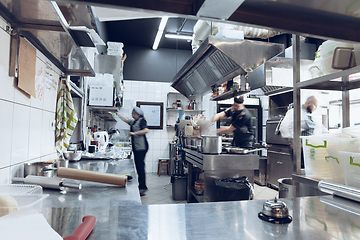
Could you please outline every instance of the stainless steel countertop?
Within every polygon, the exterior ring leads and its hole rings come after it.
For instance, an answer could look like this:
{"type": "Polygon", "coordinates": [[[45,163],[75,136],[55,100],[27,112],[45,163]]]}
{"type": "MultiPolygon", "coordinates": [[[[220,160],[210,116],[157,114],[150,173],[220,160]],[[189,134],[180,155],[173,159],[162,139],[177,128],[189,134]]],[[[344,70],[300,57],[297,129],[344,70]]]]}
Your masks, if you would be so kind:
{"type": "Polygon", "coordinates": [[[43,207],[63,208],[82,207],[118,206],[119,202],[128,201],[133,202],[136,204],[141,205],[141,201],[138,188],[138,182],[133,159],[126,159],[124,160],[86,160],[88,161],[81,160],[77,162],[70,162],[69,167],[70,168],[93,171],[116,174],[122,175],[129,174],[134,178],[127,183],[126,187],[122,187],[115,185],[84,181],[79,181],[83,186],[82,190],[70,189],[66,192],[53,189],[44,189],[44,193],[51,195],[44,200],[43,207]]]}
{"type": "Polygon", "coordinates": [[[52,227],[63,237],[71,235],[84,216],[91,215],[96,217],[96,222],[94,230],[88,239],[110,240],[114,239],[172,239],[176,240],[193,239],[279,239],[360,239],[360,207],[359,203],[337,197],[327,196],[322,196],[279,199],[286,203],[293,220],[290,224],[278,225],[262,221],[257,216],[260,211],[265,200],[260,200],[187,204],[141,205],[137,185],[133,160],[115,161],[83,161],[72,163],[70,167],[121,174],[130,174],[135,178],[124,188],[103,184],[82,181],[84,188],[78,191],[63,193],[56,190],[47,190],[43,191],[50,194],[49,198],[45,199],[42,212],[52,227]]]}
{"type": "Polygon", "coordinates": [[[43,209],[49,213],[51,226],[64,237],[70,235],[75,227],[81,223],[81,218],[86,215],[94,215],[97,220],[92,235],[87,239],[102,239],[106,240],[119,239],[170,239],[174,240],[195,239],[217,240],[222,239],[319,239],[360,239],[360,216],[359,203],[344,199],[330,196],[292,198],[280,199],[286,203],[293,220],[290,224],[279,225],[262,221],[258,218],[258,214],[261,210],[264,200],[186,204],[143,205],[130,205],[126,202],[118,206],[109,206],[106,201],[102,207],[83,207],[43,209]]]}

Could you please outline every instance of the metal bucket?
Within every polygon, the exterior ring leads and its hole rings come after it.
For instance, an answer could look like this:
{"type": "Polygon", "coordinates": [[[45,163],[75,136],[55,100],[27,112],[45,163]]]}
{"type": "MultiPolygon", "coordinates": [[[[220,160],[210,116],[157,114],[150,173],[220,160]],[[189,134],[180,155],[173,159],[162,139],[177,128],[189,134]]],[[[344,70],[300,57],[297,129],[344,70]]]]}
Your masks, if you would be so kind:
{"type": "Polygon", "coordinates": [[[295,181],[290,178],[280,178],[282,179],[278,179],[279,187],[279,198],[289,198],[296,197],[296,186],[295,181]]]}

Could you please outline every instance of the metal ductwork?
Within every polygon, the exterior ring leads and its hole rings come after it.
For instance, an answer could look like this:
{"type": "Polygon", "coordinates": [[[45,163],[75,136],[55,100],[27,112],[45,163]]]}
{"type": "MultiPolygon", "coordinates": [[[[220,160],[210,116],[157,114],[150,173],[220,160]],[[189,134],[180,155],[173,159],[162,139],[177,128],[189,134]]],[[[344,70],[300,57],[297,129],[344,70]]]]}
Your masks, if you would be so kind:
{"type": "Polygon", "coordinates": [[[201,96],[211,91],[211,87],[219,85],[239,75],[245,75],[264,63],[269,59],[276,56],[284,51],[284,46],[280,44],[246,40],[228,39],[223,37],[209,36],[176,75],[173,79],[171,86],[188,98],[191,99],[201,96]]]}
{"type": "Polygon", "coordinates": [[[202,20],[198,20],[196,24],[194,25],[193,30],[192,49],[194,53],[205,39],[210,35],[228,37],[226,38],[231,38],[244,39],[244,37],[249,38],[256,38],[267,39],[276,35],[281,34],[277,31],[273,31],[266,29],[261,28],[257,28],[246,26],[216,22],[206,21],[202,20]]]}
{"type": "MultiPolygon", "coordinates": [[[[271,95],[287,91],[292,90],[293,86],[293,64],[292,45],[285,50],[285,57],[275,57],[271,59],[254,70],[252,73],[248,74],[247,82],[252,90],[261,88],[265,95],[271,95]]],[[[316,45],[309,43],[300,43],[300,56],[301,76],[302,80],[304,80],[310,77],[305,74],[311,72],[305,71],[311,67],[314,62],[316,49],[316,45]]]]}

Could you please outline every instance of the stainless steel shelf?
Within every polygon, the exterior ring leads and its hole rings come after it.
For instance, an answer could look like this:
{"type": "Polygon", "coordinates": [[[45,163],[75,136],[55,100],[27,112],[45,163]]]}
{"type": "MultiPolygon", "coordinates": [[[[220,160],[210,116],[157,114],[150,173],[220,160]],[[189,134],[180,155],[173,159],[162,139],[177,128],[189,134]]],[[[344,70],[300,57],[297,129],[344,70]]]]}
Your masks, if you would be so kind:
{"type": "Polygon", "coordinates": [[[192,190],[194,189],[190,189],[190,192],[199,203],[201,203],[205,202],[205,198],[204,195],[200,195],[194,194],[196,193],[192,190]]]}
{"type": "Polygon", "coordinates": [[[113,116],[108,112],[117,112],[119,108],[115,107],[96,106],[88,106],[95,116],[97,116],[105,120],[106,121],[116,121],[113,116]]]}
{"type": "Polygon", "coordinates": [[[235,90],[231,90],[224,93],[218,96],[210,98],[210,101],[217,101],[226,100],[236,96],[241,95],[245,93],[247,93],[250,91],[246,90],[245,91],[238,89],[233,89],[235,90]]]}
{"type": "Polygon", "coordinates": [[[186,112],[203,112],[206,110],[194,110],[184,109],[186,110],[181,109],[167,108],[166,111],[174,111],[174,112],[182,110],[186,112]]]}
{"type": "Polygon", "coordinates": [[[344,70],[319,77],[304,81],[297,83],[297,87],[301,89],[307,89],[328,90],[332,90],[343,91],[350,90],[358,88],[360,88],[360,79],[356,79],[351,81],[345,82],[339,79],[343,77],[344,76],[348,76],[352,74],[360,72],[360,65],[346,70],[344,70]]]}

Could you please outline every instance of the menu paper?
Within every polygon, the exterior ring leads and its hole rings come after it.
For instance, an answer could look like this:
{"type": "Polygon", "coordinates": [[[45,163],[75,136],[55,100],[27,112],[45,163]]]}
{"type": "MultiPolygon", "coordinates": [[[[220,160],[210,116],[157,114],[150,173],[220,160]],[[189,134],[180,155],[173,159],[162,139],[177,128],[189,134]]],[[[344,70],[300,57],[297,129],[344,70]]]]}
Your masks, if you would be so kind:
{"type": "Polygon", "coordinates": [[[36,60],[36,49],[29,43],[23,38],[20,38],[19,50],[18,65],[18,87],[27,93],[35,98],[36,98],[35,84],[36,60]]]}

